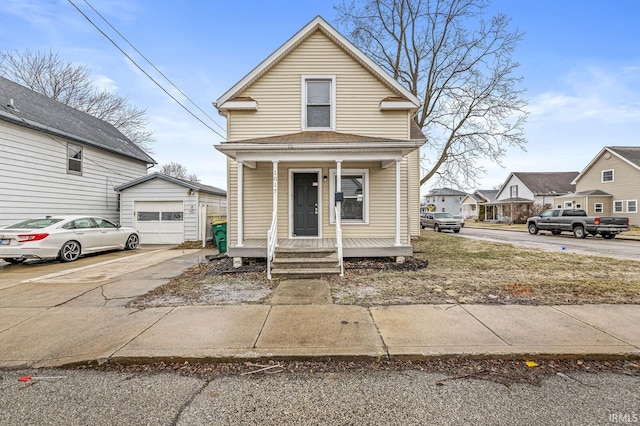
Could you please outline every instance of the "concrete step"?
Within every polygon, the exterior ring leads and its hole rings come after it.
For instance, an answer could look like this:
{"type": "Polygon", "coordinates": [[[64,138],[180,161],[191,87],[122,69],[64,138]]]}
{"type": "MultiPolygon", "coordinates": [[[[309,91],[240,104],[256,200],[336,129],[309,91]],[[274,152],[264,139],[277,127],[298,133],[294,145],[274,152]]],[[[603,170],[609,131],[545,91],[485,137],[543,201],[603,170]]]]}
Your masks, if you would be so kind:
{"type": "Polygon", "coordinates": [[[273,268],[292,269],[313,269],[339,266],[337,256],[329,256],[327,257],[310,258],[294,257],[280,258],[276,257],[273,261],[273,268]]]}
{"type": "Polygon", "coordinates": [[[271,272],[272,277],[276,278],[299,279],[320,278],[329,275],[340,275],[340,267],[334,267],[332,268],[326,267],[324,268],[273,268],[271,272]]]}
{"type": "Polygon", "coordinates": [[[307,248],[303,249],[297,248],[276,248],[276,258],[280,257],[281,258],[293,257],[296,258],[301,257],[308,258],[325,257],[329,255],[336,255],[337,257],[337,252],[335,248],[307,248]]]}

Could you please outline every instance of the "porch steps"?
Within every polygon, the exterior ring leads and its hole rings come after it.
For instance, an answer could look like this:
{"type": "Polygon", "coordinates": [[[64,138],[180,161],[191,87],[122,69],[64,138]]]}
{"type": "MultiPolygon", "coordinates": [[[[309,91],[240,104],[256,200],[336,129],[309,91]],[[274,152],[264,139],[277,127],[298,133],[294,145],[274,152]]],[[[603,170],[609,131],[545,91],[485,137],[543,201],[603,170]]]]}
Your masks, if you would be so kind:
{"type": "Polygon", "coordinates": [[[336,248],[277,248],[275,258],[272,264],[271,276],[275,278],[301,279],[306,278],[320,278],[324,276],[341,274],[336,248]]]}

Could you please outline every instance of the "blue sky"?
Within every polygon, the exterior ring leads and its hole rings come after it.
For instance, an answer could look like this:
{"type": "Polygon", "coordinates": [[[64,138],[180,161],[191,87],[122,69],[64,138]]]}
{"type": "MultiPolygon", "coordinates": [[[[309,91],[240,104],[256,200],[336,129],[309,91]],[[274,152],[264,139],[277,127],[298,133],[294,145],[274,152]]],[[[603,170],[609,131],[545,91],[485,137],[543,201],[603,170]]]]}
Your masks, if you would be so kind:
{"type": "MultiPolygon", "coordinates": [[[[511,171],[581,171],[604,145],[640,145],[640,2],[635,0],[595,1],[591,0],[495,0],[490,11],[506,13],[512,18],[512,26],[526,34],[515,53],[529,105],[530,117],[526,126],[527,152],[517,149],[509,150],[502,168],[494,164],[484,164],[488,172],[477,187],[487,189],[501,185],[511,171]]],[[[335,3],[327,0],[241,1],[90,0],[91,4],[184,92],[224,128],[225,121],[210,104],[313,18],[319,14],[335,26],[335,3]]],[[[172,161],[183,164],[206,184],[226,188],[225,158],[212,147],[223,140],[186,113],[131,63],[65,0],[1,0],[0,5],[0,50],[51,50],[67,60],[88,65],[97,84],[129,98],[136,105],[147,109],[151,128],[157,138],[152,155],[160,165],[172,161]]],[[[92,13],[83,0],[73,1],[106,30],[106,25],[92,13]]],[[[141,58],[139,64],[156,76],[141,58]]],[[[124,48],[126,43],[114,36],[124,48]]]]}

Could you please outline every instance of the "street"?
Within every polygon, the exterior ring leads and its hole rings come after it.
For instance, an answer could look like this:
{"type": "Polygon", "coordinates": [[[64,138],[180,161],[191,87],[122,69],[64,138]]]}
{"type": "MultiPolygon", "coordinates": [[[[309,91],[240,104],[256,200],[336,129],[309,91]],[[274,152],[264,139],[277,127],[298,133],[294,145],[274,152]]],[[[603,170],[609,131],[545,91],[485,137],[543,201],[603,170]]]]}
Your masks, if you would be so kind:
{"type": "Polygon", "coordinates": [[[577,239],[568,233],[554,236],[549,232],[542,231],[537,235],[531,235],[527,232],[506,231],[493,229],[473,228],[466,225],[457,236],[468,238],[505,243],[551,251],[555,251],[588,255],[609,257],[621,259],[640,260],[640,241],[618,238],[611,240],[590,236],[584,239],[577,239]]]}
{"type": "Polygon", "coordinates": [[[422,372],[414,369],[403,371],[369,371],[365,369],[342,372],[281,372],[269,375],[268,371],[250,375],[230,374],[208,379],[182,376],[176,373],[135,372],[129,373],[86,370],[20,370],[0,372],[0,424],[133,425],[216,425],[241,424],[296,425],[305,424],[348,425],[388,424],[393,425],[456,424],[511,424],[541,425],[564,424],[627,424],[640,422],[639,377],[606,372],[594,373],[560,373],[543,380],[539,385],[526,383],[500,384],[485,380],[422,372]],[[56,379],[35,379],[21,383],[17,378],[25,376],[63,376],[56,379]]]}

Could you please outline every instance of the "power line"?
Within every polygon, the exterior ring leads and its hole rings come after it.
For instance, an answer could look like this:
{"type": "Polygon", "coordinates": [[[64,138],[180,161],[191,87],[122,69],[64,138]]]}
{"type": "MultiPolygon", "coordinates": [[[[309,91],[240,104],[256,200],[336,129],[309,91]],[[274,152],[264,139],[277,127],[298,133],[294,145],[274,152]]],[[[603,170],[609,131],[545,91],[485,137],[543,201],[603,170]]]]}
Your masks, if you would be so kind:
{"type": "Polygon", "coordinates": [[[148,73],[110,37],[86,15],[72,0],[68,0],[69,3],[90,23],[126,57],[144,74],[166,94],[192,116],[202,124],[220,137],[226,140],[226,137],[221,134],[206,123],[171,94],[148,73]]]}
{"type": "Polygon", "coordinates": [[[109,20],[105,18],[102,14],[91,5],[88,0],[83,0],[113,31],[117,34],[137,53],[156,71],[168,82],[193,105],[222,130],[227,131],[210,116],[186,94],[176,85],[159,69],[141,52],[121,33],[111,24],[109,20]]]}

